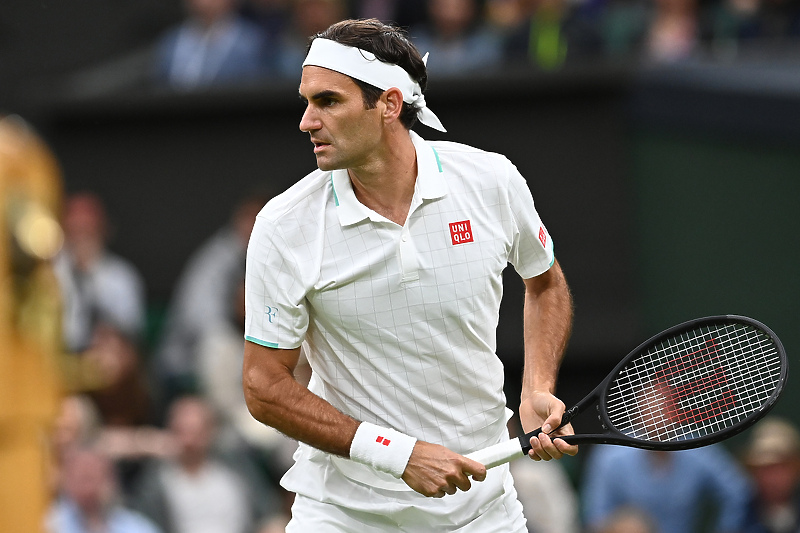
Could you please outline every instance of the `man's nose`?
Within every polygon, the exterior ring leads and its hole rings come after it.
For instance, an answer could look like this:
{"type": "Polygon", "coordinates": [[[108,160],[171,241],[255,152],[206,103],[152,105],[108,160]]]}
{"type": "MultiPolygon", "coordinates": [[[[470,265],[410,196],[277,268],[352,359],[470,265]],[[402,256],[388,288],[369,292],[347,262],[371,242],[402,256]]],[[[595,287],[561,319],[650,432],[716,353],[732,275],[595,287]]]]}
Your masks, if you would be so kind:
{"type": "Polygon", "coordinates": [[[304,132],[316,131],[316,130],[320,129],[321,125],[312,108],[311,105],[307,105],[302,117],[299,125],[299,129],[304,132]]]}

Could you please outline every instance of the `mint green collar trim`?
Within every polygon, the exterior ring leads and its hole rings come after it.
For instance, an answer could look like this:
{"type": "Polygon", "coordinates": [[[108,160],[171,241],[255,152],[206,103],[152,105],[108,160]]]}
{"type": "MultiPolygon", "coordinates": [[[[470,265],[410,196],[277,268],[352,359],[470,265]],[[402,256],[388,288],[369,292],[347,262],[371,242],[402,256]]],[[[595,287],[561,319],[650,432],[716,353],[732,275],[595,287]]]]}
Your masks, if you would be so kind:
{"type": "Polygon", "coordinates": [[[339,207],[339,201],[338,197],[333,180],[333,172],[329,173],[329,177],[332,189],[334,196],[335,205],[339,207]]]}
{"type": "Polygon", "coordinates": [[[437,151],[434,147],[431,147],[432,150],[435,156],[439,172],[442,173],[443,169],[441,163],[438,152],[437,151]]]}

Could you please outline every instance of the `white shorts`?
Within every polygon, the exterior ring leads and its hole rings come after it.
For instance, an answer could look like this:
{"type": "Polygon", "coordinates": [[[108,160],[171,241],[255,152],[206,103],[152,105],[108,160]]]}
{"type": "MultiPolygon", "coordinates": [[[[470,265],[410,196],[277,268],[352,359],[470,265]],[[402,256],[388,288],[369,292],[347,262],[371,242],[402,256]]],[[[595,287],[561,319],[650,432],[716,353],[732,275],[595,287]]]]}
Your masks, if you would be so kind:
{"type": "MultiPolygon", "coordinates": [[[[469,522],[460,524],[442,523],[442,516],[414,506],[390,505],[380,512],[370,512],[352,509],[332,503],[326,503],[298,494],[292,507],[292,518],[286,528],[286,533],[379,533],[394,532],[417,533],[528,533],[527,524],[510,475],[503,482],[505,491],[494,500],[484,512],[477,513],[469,522]]],[[[432,499],[438,502],[446,502],[448,495],[441,499],[432,499]]],[[[473,482],[473,488],[479,484],[473,482]]]]}

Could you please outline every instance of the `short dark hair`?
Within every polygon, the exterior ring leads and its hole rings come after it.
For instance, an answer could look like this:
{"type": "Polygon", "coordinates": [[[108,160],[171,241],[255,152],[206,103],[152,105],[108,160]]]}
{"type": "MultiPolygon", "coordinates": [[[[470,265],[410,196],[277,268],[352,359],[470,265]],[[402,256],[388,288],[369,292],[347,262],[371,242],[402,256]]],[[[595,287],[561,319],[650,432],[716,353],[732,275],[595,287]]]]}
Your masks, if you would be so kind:
{"type": "MultiPolygon", "coordinates": [[[[377,19],[351,19],[337,22],[325,30],[316,34],[310,38],[307,53],[314,39],[322,38],[334,41],[344,45],[359,48],[372,53],[382,62],[396,64],[405,70],[420,86],[424,94],[427,84],[427,70],[418,50],[410,41],[405,31],[401,28],[385,24],[377,19]]],[[[354,78],[355,83],[361,88],[365,108],[370,109],[375,107],[380,96],[384,90],[354,78]]],[[[418,110],[404,101],[399,119],[408,130],[416,123],[418,110]]]]}

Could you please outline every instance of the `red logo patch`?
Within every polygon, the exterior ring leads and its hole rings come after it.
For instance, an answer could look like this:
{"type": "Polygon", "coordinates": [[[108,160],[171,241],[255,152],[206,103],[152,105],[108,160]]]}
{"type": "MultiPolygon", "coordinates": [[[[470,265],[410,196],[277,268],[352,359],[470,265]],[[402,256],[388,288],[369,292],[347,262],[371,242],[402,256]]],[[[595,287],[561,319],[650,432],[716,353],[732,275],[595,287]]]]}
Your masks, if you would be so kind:
{"type": "Polygon", "coordinates": [[[386,446],[389,446],[391,440],[383,438],[382,436],[378,436],[376,440],[377,443],[381,443],[386,446]]]}
{"type": "Polygon", "coordinates": [[[473,242],[473,234],[471,228],[470,220],[463,220],[465,221],[454,222],[449,224],[451,236],[452,244],[455,245],[469,242],[473,242]]]}
{"type": "Polygon", "coordinates": [[[540,227],[538,237],[543,247],[546,247],[547,239],[547,235],[543,227],[541,225],[540,227]]]}

